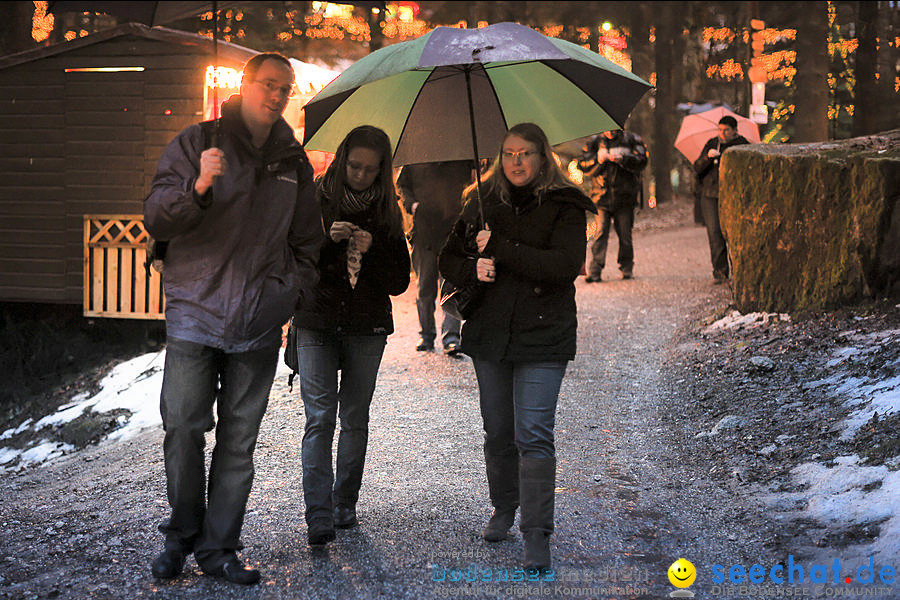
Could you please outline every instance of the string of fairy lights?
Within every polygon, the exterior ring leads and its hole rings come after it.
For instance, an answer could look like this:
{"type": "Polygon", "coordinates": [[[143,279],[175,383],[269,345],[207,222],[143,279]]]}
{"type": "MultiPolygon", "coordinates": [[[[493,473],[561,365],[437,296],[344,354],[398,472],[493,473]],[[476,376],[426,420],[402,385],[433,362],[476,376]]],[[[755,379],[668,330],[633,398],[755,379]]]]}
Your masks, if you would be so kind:
{"type": "MultiPolygon", "coordinates": [[[[278,40],[285,44],[297,37],[319,40],[350,41],[365,43],[371,41],[370,22],[351,6],[326,2],[311,2],[312,12],[288,11],[284,14],[290,27],[278,33],[278,40]]],[[[797,30],[768,27],[758,32],[769,51],[757,55],[755,64],[762,68],[768,81],[790,87],[796,74],[796,51],[770,47],[795,42],[797,30]]],[[[419,8],[415,2],[387,3],[387,13],[377,22],[387,43],[420,37],[431,29],[426,22],[418,18],[419,8]]],[[[626,69],[631,70],[631,62],[624,33],[604,22],[596,31],[589,27],[578,27],[574,30],[576,41],[626,69]],[[592,35],[596,38],[597,48],[590,47],[592,35]]],[[[707,27],[702,30],[701,41],[713,54],[738,42],[750,43],[750,28],[707,27]]],[[[741,81],[747,77],[747,66],[735,58],[729,57],[707,67],[704,73],[708,79],[726,82],[741,81]]],[[[46,42],[55,26],[53,14],[47,14],[47,1],[35,1],[31,36],[37,43],[46,42]]],[[[239,9],[223,11],[221,39],[239,42],[245,38],[244,13],[239,9]]],[[[831,56],[840,56],[845,64],[858,47],[858,39],[846,39],[830,32],[828,48],[831,56]]],[[[829,73],[828,84],[833,92],[853,77],[852,73],[829,73]]],[[[773,110],[770,116],[776,120],[794,113],[795,107],[786,102],[773,110]]],[[[539,28],[542,34],[558,38],[566,31],[562,25],[547,25],[539,28]]],[[[847,103],[829,107],[829,118],[836,119],[842,109],[852,116],[853,104],[847,103]]],[[[67,41],[88,35],[89,30],[71,28],[62,35],[67,41]]],[[[836,10],[833,2],[828,2],[830,31],[835,31],[836,10]]],[[[878,41],[900,49],[900,37],[878,41]]],[[[895,92],[900,91],[900,76],[894,76],[893,87],[895,92]]],[[[211,22],[213,16],[210,12],[200,16],[202,21],[211,22]]],[[[272,21],[276,16],[270,8],[267,17],[272,21]]],[[[467,27],[467,22],[461,21],[452,26],[467,27]]],[[[651,28],[649,42],[654,42],[655,32],[651,28]]],[[[487,22],[477,22],[477,27],[486,26],[487,22]]],[[[651,74],[650,82],[655,83],[655,74],[651,74]]],[[[200,34],[213,35],[208,31],[200,34]]]]}

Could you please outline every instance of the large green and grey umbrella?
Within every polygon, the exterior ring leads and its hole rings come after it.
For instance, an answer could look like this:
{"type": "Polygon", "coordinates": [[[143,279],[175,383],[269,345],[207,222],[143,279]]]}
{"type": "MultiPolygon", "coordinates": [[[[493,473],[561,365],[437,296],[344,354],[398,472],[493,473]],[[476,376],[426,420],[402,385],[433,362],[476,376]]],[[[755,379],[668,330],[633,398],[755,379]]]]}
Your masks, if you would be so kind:
{"type": "Polygon", "coordinates": [[[514,23],[501,23],[478,29],[440,27],[415,40],[387,46],[354,63],[305,105],[305,146],[309,149],[334,152],[346,134],[353,128],[367,123],[385,130],[394,144],[393,165],[490,157],[496,155],[505,132],[519,122],[534,122],[542,128],[553,145],[607,130],[621,128],[630,111],[650,87],[647,82],[597,54],[575,44],[543,35],[533,29],[514,23]]]}

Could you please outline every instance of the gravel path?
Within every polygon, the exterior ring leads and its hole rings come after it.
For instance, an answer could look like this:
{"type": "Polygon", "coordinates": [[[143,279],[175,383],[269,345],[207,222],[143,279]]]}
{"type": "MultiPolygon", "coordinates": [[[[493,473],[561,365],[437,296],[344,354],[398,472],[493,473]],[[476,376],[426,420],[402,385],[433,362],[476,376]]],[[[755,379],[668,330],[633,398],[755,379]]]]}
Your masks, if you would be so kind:
{"type": "Polygon", "coordinates": [[[558,476],[556,530],[552,543],[556,582],[484,582],[520,565],[522,544],[519,534],[500,544],[485,544],[478,535],[490,511],[484,474],[476,386],[470,360],[414,352],[417,326],[412,288],[395,302],[396,333],[389,339],[373,404],[367,469],[358,510],[361,526],[342,532],[325,551],[309,551],[303,515],[300,450],[304,419],[297,389],[290,393],[284,377],[277,378],[256,453],[257,472],[243,533],[245,561],[263,571],[263,583],[251,588],[241,588],[202,576],[191,558],[185,575],[170,583],[158,583],[149,576],[149,563],[161,548],[162,537],[154,528],[166,515],[160,430],[152,430],[125,442],[95,446],[50,466],[0,478],[2,538],[0,542],[0,598],[366,598],[507,597],[634,598],[665,597],[672,589],[664,572],[680,555],[691,560],[702,574],[713,564],[762,562],[764,519],[755,502],[697,471],[687,448],[696,428],[669,416],[671,407],[692,401],[670,391],[664,366],[681,330],[729,304],[729,289],[712,283],[704,228],[688,224],[683,210],[665,228],[645,213],[636,234],[636,279],[587,284],[578,279],[579,353],[564,379],[557,416],[558,476]]]}

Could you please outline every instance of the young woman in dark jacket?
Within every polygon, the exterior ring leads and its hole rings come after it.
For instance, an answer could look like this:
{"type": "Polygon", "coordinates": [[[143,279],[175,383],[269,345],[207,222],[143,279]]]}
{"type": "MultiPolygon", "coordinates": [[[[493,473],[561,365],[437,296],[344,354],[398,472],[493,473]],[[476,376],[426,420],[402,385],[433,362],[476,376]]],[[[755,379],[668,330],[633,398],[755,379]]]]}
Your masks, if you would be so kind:
{"type": "Polygon", "coordinates": [[[409,285],[410,262],[402,225],[402,220],[391,172],[391,145],[384,131],[367,125],[352,130],[339,146],[332,164],[316,184],[327,238],[321,250],[319,265],[320,280],[311,298],[296,311],[293,322],[297,329],[300,388],[307,419],[302,445],[303,482],[309,543],[316,546],[335,539],[335,527],[352,527],[357,524],[356,507],[363,474],[368,435],[369,409],[387,336],[394,331],[390,296],[402,294],[409,285]],[[332,468],[332,446],[337,415],[341,420],[335,473],[332,468]]]}
{"type": "Polygon", "coordinates": [[[478,382],[485,435],[484,449],[489,490],[494,511],[482,535],[487,542],[503,540],[514,521],[516,509],[521,507],[520,527],[525,541],[525,568],[538,571],[551,567],[549,539],[553,526],[556,459],[553,432],[558,394],[568,361],[575,357],[577,324],[574,281],[579,274],[586,250],[586,211],[597,212],[592,202],[567,179],[555,161],[545,133],[536,125],[526,122],[510,129],[482,187],[484,223],[480,223],[474,185],[466,189],[467,204],[440,256],[441,274],[458,288],[479,281],[482,293],[462,330],[461,350],[472,358],[478,382]]]}

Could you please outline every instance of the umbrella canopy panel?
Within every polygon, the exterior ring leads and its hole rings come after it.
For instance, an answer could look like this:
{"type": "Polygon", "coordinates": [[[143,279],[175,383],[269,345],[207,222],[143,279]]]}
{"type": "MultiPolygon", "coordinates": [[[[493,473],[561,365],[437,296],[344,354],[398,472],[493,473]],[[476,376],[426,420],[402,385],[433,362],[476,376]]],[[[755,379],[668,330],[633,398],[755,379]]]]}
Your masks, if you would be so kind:
{"type": "Polygon", "coordinates": [[[576,45],[543,35],[527,27],[510,23],[503,23],[476,30],[438,28],[419,39],[382,48],[354,64],[306,105],[306,148],[333,152],[347,133],[355,126],[367,124],[385,129],[395,146],[394,165],[473,158],[473,144],[468,102],[471,93],[479,158],[495,156],[507,129],[520,122],[535,122],[545,130],[551,145],[622,126],[632,107],[649,88],[649,84],[607,60],[576,45]]]}

